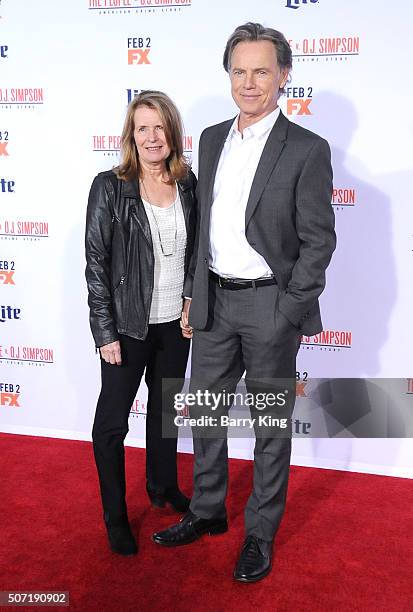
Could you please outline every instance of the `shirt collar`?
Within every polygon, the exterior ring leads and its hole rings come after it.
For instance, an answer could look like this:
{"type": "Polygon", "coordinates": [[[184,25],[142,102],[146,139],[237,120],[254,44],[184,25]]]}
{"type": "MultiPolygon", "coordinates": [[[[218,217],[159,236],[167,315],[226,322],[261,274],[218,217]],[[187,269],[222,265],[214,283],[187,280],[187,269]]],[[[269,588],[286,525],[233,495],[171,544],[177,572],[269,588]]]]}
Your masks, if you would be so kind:
{"type": "MultiPolygon", "coordinates": [[[[280,113],[280,107],[277,106],[277,108],[257,122],[248,127],[243,130],[243,139],[252,137],[260,139],[266,136],[270,130],[271,130],[278,118],[280,113]]],[[[229,131],[227,140],[231,139],[235,136],[241,139],[241,134],[238,129],[239,114],[235,119],[229,131]]]]}

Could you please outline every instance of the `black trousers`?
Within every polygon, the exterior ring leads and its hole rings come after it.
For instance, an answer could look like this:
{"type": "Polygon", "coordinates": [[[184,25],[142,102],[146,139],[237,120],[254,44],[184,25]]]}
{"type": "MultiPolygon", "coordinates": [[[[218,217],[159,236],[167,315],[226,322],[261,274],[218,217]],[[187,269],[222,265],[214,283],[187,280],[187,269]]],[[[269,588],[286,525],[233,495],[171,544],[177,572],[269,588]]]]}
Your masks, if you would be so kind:
{"type": "Polygon", "coordinates": [[[170,401],[173,402],[173,394],[180,391],[184,380],[190,344],[189,340],[183,338],[178,320],[170,322],[150,325],[147,337],[143,342],[124,335],[120,335],[122,366],[112,365],[101,359],[102,387],[97,405],[92,434],[94,453],[99,479],[105,522],[115,523],[127,519],[124,447],[124,440],[128,431],[128,421],[130,410],[140,384],[145,369],[145,379],[148,389],[148,397],[146,423],[146,472],[147,488],[153,492],[164,493],[166,489],[178,487],[177,472],[177,436],[166,438],[162,436],[162,403],[168,399],[162,392],[162,378],[179,379],[174,387],[169,387],[170,401]]]}

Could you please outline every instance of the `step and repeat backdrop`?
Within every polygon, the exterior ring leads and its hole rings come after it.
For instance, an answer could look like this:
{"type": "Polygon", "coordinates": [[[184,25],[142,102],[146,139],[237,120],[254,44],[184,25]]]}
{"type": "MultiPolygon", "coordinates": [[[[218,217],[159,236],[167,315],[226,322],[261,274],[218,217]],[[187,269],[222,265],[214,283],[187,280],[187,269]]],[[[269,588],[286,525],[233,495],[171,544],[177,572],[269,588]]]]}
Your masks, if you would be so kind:
{"type": "MultiPolygon", "coordinates": [[[[279,104],[289,119],[324,136],[331,143],[334,172],[334,190],[331,204],[335,211],[338,242],[321,303],[325,330],[315,337],[304,337],[299,351],[293,463],[413,477],[413,452],[409,438],[408,416],[412,415],[413,378],[411,321],[413,237],[411,194],[413,131],[411,104],[413,86],[405,71],[413,52],[410,30],[413,6],[377,0],[259,0],[86,0],[0,0],[0,430],[9,432],[89,440],[100,381],[99,360],[89,331],[83,238],[87,195],[94,175],[118,163],[121,131],[127,103],[142,89],[159,89],[168,93],[178,105],[185,122],[185,150],[196,173],[198,139],[203,128],[236,115],[222,58],[226,40],[235,27],[246,21],[257,21],[282,31],[290,42],[294,54],[292,78],[279,104]],[[311,391],[312,379],[332,379],[324,404],[333,403],[342,378],[358,378],[363,388],[357,398],[346,389],[340,401],[341,418],[332,410],[323,435],[311,436],[311,419],[317,403],[311,391]],[[373,432],[358,427],[375,407],[375,379],[381,379],[382,425],[373,432]]],[[[132,407],[127,444],[144,446],[146,391],[143,383],[132,407]]],[[[251,458],[253,439],[231,439],[230,455],[251,458]]],[[[181,438],[180,449],[191,451],[191,439],[181,438]]]]}

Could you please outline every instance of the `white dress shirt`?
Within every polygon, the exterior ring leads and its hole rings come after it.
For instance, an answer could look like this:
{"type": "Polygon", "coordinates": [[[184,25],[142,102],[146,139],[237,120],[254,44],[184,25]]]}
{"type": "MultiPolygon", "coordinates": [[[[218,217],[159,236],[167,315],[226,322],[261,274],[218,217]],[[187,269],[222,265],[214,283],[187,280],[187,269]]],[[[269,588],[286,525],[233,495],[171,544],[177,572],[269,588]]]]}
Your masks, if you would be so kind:
{"type": "Polygon", "coordinates": [[[279,106],[274,111],[256,123],[244,129],[242,136],[238,129],[238,116],[235,120],[229,132],[218,164],[214,186],[210,222],[209,268],[222,277],[234,277],[248,279],[255,279],[272,275],[272,271],[263,257],[252,248],[246,240],[245,229],[245,211],[254,176],[267,139],[280,113],[279,106]]]}

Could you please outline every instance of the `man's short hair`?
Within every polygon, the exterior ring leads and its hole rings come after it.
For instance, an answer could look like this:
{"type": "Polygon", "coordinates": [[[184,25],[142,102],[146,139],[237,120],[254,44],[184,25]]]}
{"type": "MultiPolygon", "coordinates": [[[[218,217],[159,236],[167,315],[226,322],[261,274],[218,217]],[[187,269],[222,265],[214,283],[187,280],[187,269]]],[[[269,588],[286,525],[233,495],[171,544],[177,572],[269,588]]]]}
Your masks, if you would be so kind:
{"type": "MultiPolygon", "coordinates": [[[[290,71],[292,67],[292,53],[290,45],[282,33],[274,29],[265,27],[258,23],[249,22],[237,27],[228,39],[224,53],[223,60],[223,64],[226,71],[230,72],[231,57],[235,46],[241,42],[251,42],[264,40],[269,41],[274,44],[278,64],[281,69],[286,69],[290,71]]],[[[282,89],[279,93],[283,93],[282,89]]]]}

